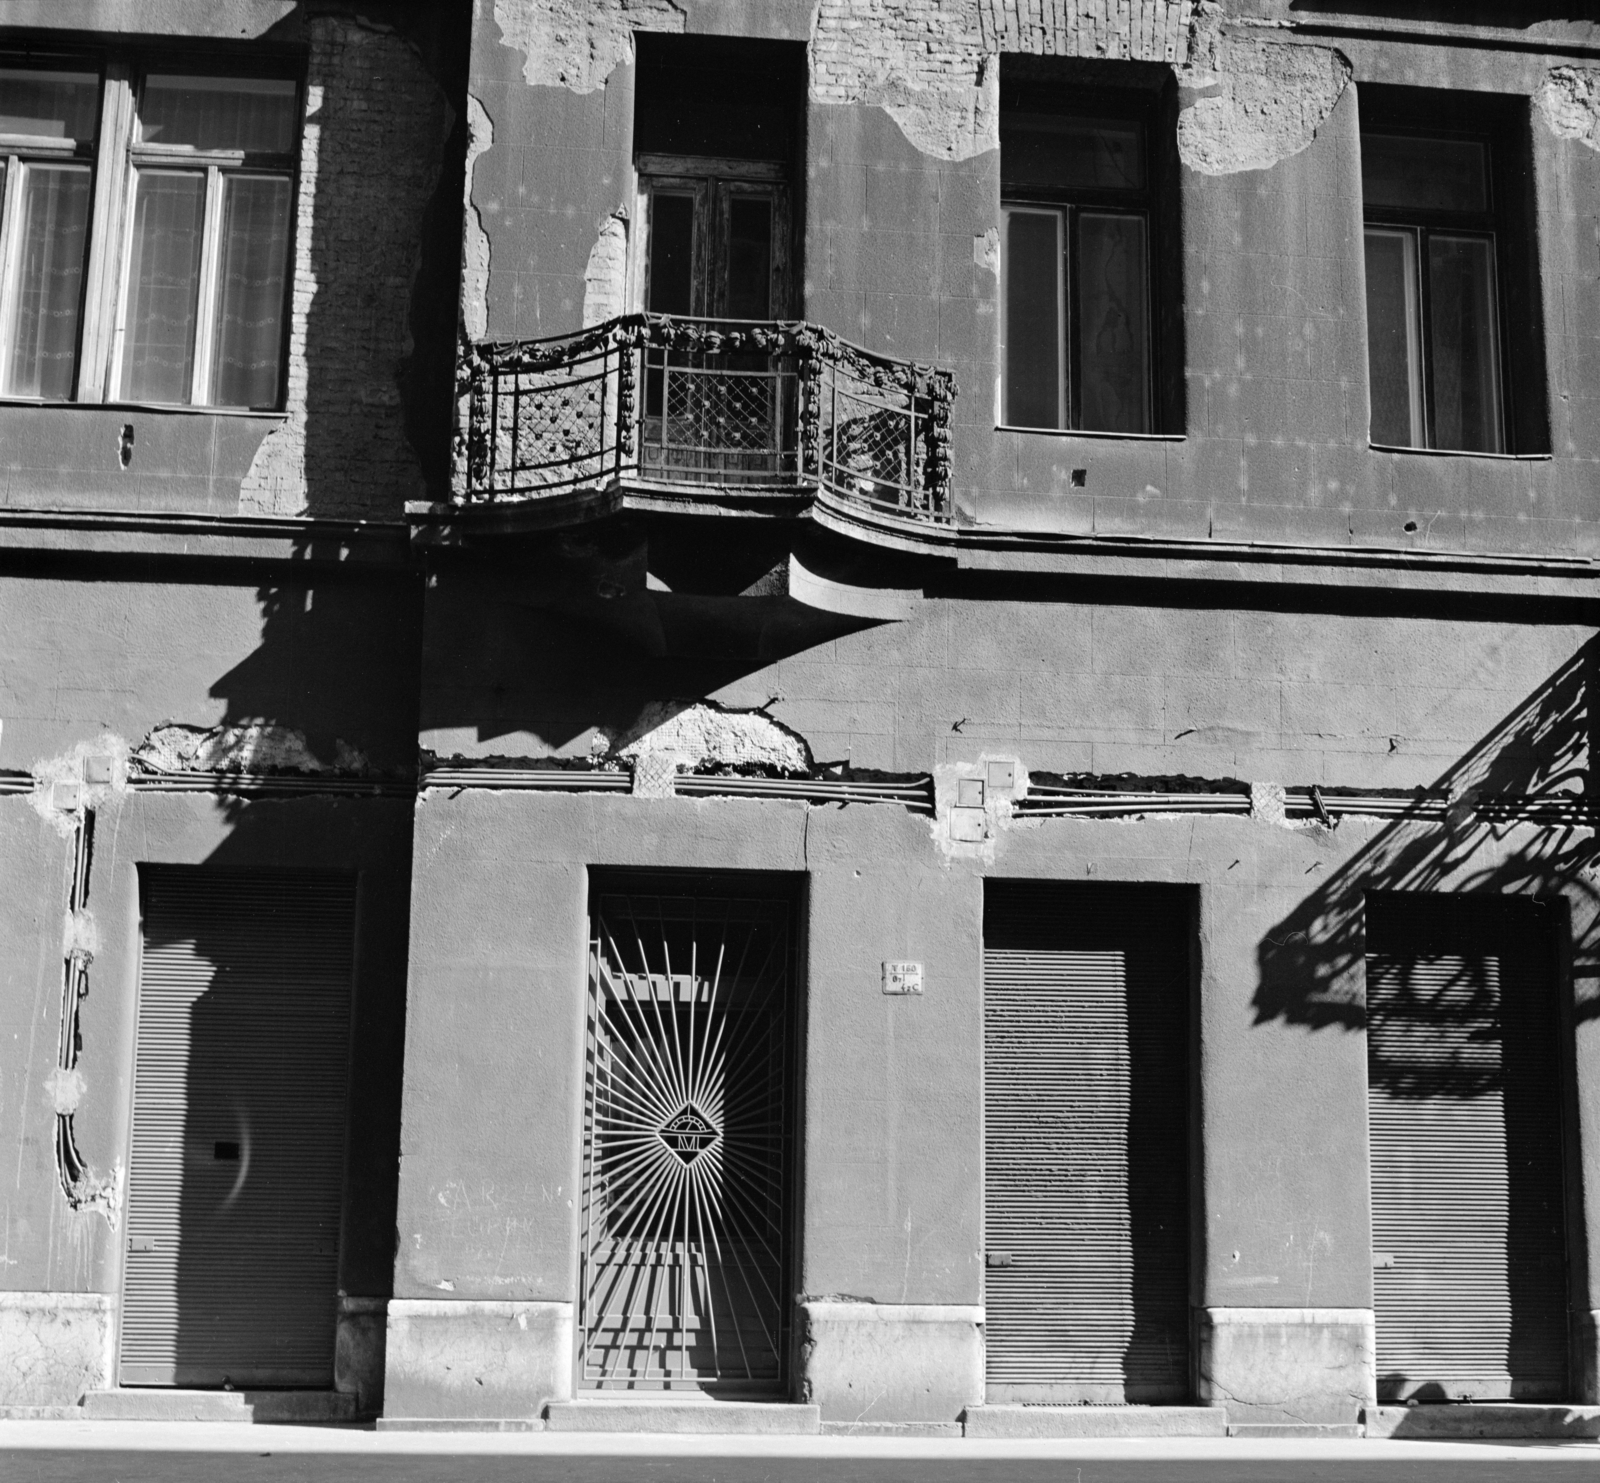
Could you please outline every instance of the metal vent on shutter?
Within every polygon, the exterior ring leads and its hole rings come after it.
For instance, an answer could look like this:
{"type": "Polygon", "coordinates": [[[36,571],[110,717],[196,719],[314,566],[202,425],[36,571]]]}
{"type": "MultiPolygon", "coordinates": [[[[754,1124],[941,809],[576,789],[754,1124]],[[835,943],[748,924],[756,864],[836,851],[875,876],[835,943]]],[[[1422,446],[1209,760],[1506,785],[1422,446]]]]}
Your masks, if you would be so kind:
{"type": "Polygon", "coordinates": [[[1558,1039],[1549,910],[1536,902],[1376,894],[1367,903],[1367,1036],[1378,1386],[1380,1399],[1564,1399],[1567,1386],[1567,1302],[1558,1039]]]}
{"type": "Polygon", "coordinates": [[[989,882],[984,927],[986,1369],[989,1400],[1183,1401],[1189,1393],[1188,1176],[1190,893],[1184,888],[989,882]]]}
{"type": "Polygon", "coordinates": [[[351,875],[238,873],[183,867],[147,867],[142,871],[144,936],[140,975],[119,1376],[124,1385],[326,1386],[331,1385],[344,1153],[356,885],[351,875]]]}

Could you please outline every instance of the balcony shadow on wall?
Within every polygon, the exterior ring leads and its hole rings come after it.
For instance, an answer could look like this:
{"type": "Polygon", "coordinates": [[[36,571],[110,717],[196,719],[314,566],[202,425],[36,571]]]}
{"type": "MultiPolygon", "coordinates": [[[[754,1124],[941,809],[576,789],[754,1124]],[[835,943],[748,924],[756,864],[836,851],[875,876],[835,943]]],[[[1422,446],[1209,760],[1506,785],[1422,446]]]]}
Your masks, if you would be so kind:
{"type": "MultiPolygon", "coordinates": [[[[794,534],[778,522],[675,520],[670,534],[622,520],[527,543],[502,543],[493,553],[441,553],[435,558],[424,637],[421,728],[425,736],[470,730],[479,743],[528,737],[554,752],[598,731],[614,738],[629,730],[649,706],[659,715],[671,714],[771,665],[882,621],[816,609],[787,595],[787,571],[794,534]]],[[[520,752],[528,742],[510,740],[509,749],[520,752]]]]}
{"type": "MultiPolygon", "coordinates": [[[[1600,892],[1586,871],[1600,859],[1600,848],[1591,829],[1568,822],[1541,824],[1536,831],[1496,820],[1478,808],[1499,793],[1517,797],[1592,798],[1591,759],[1595,754],[1597,719],[1591,698],[1600,664],[1600,639],[1587,644],[1434,783],[1434,790],[1448,794],[1452,804],[1444,820],[1422,818],[1416,811],[1384,829],[1264,935],[1258,947],[1258,987],[1254,998],[1255,1024],[1279,1021],[1312,1029],[1365,1027],[1365,899],[1367,892],[1448,892],[1533,896],[1579,891],[1573,912],[1572,969],[1578,1020],[1600,1017],[1600,892]]],[[[1396,1067],[1396,1088],[1403,1086],[1404,1068],[1396,1067]]]]}

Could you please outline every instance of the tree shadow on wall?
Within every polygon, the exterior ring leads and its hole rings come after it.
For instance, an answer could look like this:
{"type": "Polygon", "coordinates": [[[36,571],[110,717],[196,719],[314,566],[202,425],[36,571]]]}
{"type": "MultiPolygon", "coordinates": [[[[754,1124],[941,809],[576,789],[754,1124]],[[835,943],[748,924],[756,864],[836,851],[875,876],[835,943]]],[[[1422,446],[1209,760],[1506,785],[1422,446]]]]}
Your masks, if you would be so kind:
{"type": "Polygon", "coordinates": [[[1597,721],[1591,701],[1600,662],[1600,640],[1590,642],[1438,779],[1431,791],[1449,797],[1445,817],[1425,817],[1421,803],[1383,830],[1264,935],[1258,947],[1258,985],[1254,1001],[1256,1025],[1275,1021],[1312,1028],[1365,1028],[1365,897],[1368,892],[1439,892],[1543,897],[1567,892],[1572,902],[1572,965],[1578,1020],[1600,1018],[1600,891],[1589,870],[1600,858],[1600,847],[1589,824],[1574,822],[1571,799],[1592,799],[1590,776],[1597,721]],[[1511,821],[1496,797],[1548,799],[1551,817],[1531,827],[1511,821]]]}

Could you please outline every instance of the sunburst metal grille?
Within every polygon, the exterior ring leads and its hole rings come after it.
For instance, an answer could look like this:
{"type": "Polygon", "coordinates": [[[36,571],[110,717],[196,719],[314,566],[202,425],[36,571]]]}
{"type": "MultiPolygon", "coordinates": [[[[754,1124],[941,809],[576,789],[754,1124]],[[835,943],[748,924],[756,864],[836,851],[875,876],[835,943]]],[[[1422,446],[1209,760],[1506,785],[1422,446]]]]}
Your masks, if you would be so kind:
{"type": "Polygon", "coordinates": [[[592,916],[583,1196],[582,1381],[592,1388],[777,1388],[783,1380],[787,1333],[789,1143],[790,905],[782,900],[601,893],[592,916]]]}

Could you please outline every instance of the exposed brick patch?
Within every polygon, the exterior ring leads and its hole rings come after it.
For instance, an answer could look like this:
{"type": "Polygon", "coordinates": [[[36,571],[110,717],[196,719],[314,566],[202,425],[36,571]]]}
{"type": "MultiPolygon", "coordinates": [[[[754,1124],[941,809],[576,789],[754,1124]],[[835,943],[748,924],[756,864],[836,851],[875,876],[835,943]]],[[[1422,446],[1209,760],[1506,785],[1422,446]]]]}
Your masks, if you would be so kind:
{"type": "Polygon", "coordinates": [[[286,423],[265,439],[240,489],[243,513],[398,518],[405,500],[424,497],[424,479],[419,459],[407,436],[399,377],[411,349],[410,300],[421,259],[423,225],[440,173],[454,114],[417,53],[400,37],[352,18],[319,15],[308,23],[311,43],[294,258],[286,423]]]}

